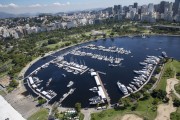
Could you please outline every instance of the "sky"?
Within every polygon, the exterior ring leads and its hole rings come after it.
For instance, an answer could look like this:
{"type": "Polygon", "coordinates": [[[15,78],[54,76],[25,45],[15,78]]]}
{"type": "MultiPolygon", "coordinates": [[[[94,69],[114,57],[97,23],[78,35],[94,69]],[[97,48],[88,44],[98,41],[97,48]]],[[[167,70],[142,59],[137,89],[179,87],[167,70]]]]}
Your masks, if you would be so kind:
{"type": "MultiPolygon", "coordinates": [[[[160,3],[161,0],[0,0],[0,12],[4,12],[16,14],[25,13],[51,13],[64,12],[80,10],[84,10],[88,9],[99,8],[111,7],[114,5],[119,5],[119,4],[124,6],[127,5],[133,5],[134,2],[138,2],[139,5],[142,5],[152,3],[156,4],[160,3]]],[[[163,0],[165,1],[173,2],[176,0],[163,0]]]]}

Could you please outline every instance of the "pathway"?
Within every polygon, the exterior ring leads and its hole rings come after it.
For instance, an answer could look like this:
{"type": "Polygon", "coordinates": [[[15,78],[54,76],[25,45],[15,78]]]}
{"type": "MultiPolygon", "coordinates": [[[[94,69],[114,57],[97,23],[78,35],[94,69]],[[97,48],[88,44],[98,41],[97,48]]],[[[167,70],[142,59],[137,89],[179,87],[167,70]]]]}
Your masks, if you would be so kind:
{"type": "Polygon", "coordinates": [[[82,109],[81,111],[84,115],[84,120],[91,120],[91,114],[94,113],[101,112],[103,110],[97,110],[94,108],[88,108],[88,110],[82,109]]]}
{"type": "Polygon", "coordinates": [[[116,120],[144,120],[138,116],[134,114],[127,114],[123,116],[122,119],[116,118],[118,119],[113,119],[116,120]]]}
{"type": "Polygon", "coordinates": [[[171,113],[176,111],[177,108],[173,106],[173,101],[171,95],[170,96],[172,89],[174,93],[174,85],[178,83],[180,81],[176,80],[178,79],[172,78],[167,80],[167,84],[166,88],[167,96],[169,99],[169,103],[165,104],[162,104],[158,105],[157,114],[157,116],[155,120],[170,120],[170,115],[171,113]]]}

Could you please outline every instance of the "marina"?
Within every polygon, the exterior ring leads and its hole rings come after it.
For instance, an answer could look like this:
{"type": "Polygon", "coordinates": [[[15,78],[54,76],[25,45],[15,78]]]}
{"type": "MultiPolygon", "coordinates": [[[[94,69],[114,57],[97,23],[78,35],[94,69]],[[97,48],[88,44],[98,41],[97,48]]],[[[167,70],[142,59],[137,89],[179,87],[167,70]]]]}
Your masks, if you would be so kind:
{"type": "Polygon", "coordinates": [[[94,41],[86,43],[69,48],[65,50],[54,53],[50,56],[48,56],[44,59],[38,61],[30,67],[26,73],[26,79],[32,76],[34,84],[31,84],[29,80],[27,80],[27,84],[24,85],[33,96],[33,93],[47,100],[50,105],[55,102],[59,102],[63,107],[72,107],[77,102],[81,102],[83,107],[91,107],[91,105],[95,105],[100,103],[105,104],[103,103],[113,104],[117,102],[121,97],[125,97],[142,89],[144,85],[148,83],[158,63],[161,58],[160,56],[164,57],[168,56],[175,58],[180,59],[180,56],[177,51],[180,46],[180,42],[177,37],[152,36],[143,38],[141,37],[132,37],[134,38],[125,37],[109,39],[94,41]],[[124,94],[119,88],[117,84],[118,81],[126,87],[128,94],[124,94]],[[90,75],[94,72],[97,74],[93,76],[90,75]],[[47,98],[48,94],[52,97],[47,98]],[[168,41],[171,40],[171,43],[168,41]]]}

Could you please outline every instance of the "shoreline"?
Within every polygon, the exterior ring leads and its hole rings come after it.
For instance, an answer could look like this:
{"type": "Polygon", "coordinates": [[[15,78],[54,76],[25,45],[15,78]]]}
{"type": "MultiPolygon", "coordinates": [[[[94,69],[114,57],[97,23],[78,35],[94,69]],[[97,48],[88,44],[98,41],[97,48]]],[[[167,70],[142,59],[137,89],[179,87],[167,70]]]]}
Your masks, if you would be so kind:
{"type": "MultiPolygon", "coordinates": [[[[71,47],[85,43],[86,43],[102,39],[108,39],[120,37],[130,37],[128,36],[136,37],[141,35],[143,34],[130,34],[128,35],[121,35],[110,37],[101,38],[88,40],[89,41],[85,41],[75,44],[61,48],[58,49],[54,51],[50,51],[43,56],[43,57],[41,56],[40,56],[36,58],[32,61],[27,64],[20,72],[18,75],[18,77],[22,76],[24,80],[24,75],[29,68],[30,67],[36,62],[44,57],[45,57],[46,57],[55,53],[71,47]]],[[[180,37],[180,35],[166,34],[148,34],[146,35],[153,36],[168,36],[172,37],[170,36],[175,37],[180,37]]]]}
{"type": "MultiPolygon", "coordinates": [[[[35,63],[40,60],[44,57],[50,56],[51,55],[55,53],[59,52],[68,48],[70,48],[74,46],[80,45],[86,43],[99,40],[102,39],[111,39],[119,37],[128,37],[130,36],[135,37],[143,35],[141,34],[133,34],[129,35],[124,35],[109,37],[109,36],[105,38],[92,39],[87,41],[86,39],[86,41],[82,41],[82,42],[76,44],[72,44],[72,45],[61,48],[58,49],[54,51],[50,51],[47,53],[42,57],[43,56],[40,56],[36,58],[32,61],[27,64],[21,71],[18,76],[18,77],[22,76],[22,80],[21,78],[22,81],[20,81],[21,83],[19,87],[22,87],[26,89],[27,90],[24,85],[23,82],[24,84],[24,80],[25,76],[24,76],[28,69],[35,63]]],[[[154,36],[171,36],[180,37],[180,35],[176,35],[162,34],[147,34],[145,35],[154,36]]],[[[70,108],[67,107],[62,107],[68,109],[70,108]]]]}

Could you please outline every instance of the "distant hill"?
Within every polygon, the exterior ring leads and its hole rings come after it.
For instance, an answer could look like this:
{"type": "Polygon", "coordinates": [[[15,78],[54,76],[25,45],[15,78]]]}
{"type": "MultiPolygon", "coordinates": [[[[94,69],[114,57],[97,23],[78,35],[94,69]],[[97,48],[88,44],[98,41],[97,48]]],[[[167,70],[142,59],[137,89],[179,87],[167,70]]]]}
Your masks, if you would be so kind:
{"type": "Polygon", "coordinates": [[[0,12],[0,18],[6,18],[15,17],[15,15],[13,14],[2,12],[0,12]]]}
{"type": "Polygon", "coordinates": [[[9,18],[22,17],[27,17],[36,16],[36,14],[25,13],[21,14],[14,14],[2,12],[0,12],[0,18],[9,18]]]}

